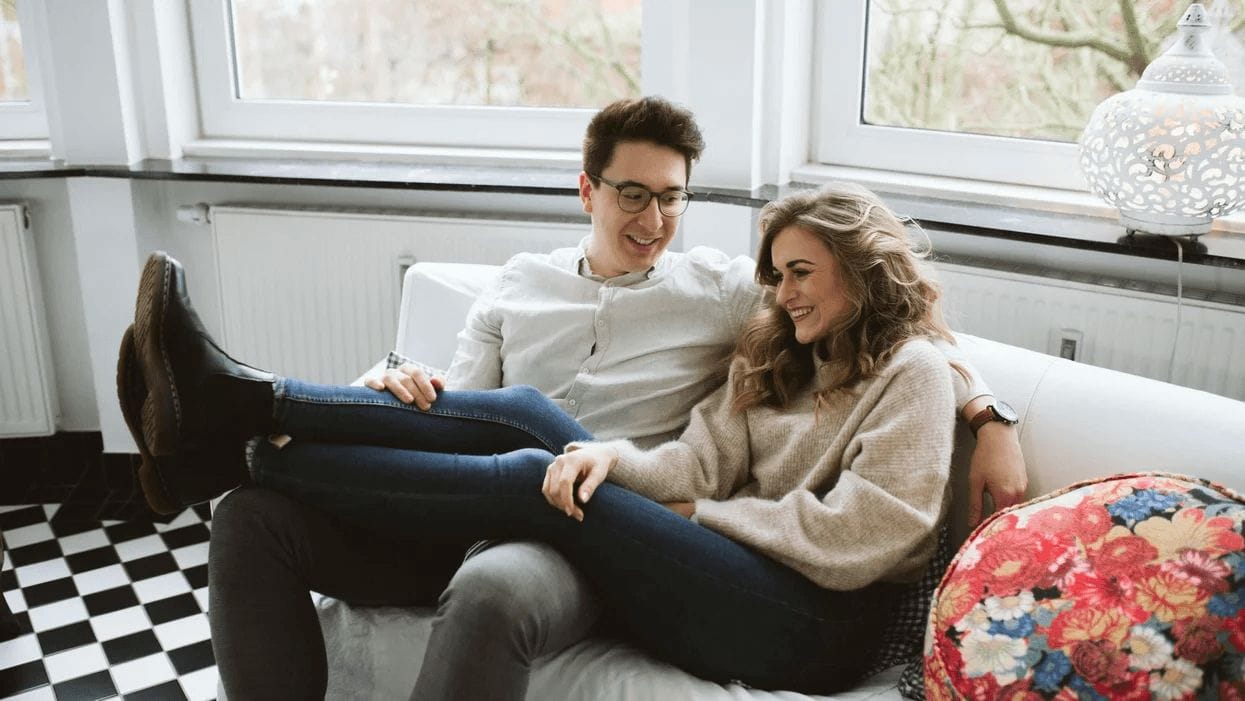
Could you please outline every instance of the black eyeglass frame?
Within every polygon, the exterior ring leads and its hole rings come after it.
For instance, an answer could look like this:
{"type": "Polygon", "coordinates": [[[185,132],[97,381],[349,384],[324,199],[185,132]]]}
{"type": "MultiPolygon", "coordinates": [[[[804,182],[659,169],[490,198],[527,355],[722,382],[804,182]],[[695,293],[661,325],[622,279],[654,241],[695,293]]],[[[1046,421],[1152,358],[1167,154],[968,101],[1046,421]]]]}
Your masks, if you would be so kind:
{"type": "Polygon", "coordinates": [[[685,188],[672,188],[659,192],[650,191],[642,185],[632,181],[614,182],[598,174],[596,175],[589,174],[589,176],[606,184],[615,189],[618,194],[617,203],[620,210],[633,214],[643,212],[655,197],[657,201],[659,212],[665,216],[677,217],[685,213],[690,202],[695,197],[695,193],[685,188]],[[677,192],[686,196],[682,208],[678,213],[672,214],[665,211],[660,197],[671,192],[677,192]],[[647,197],[641,206],[637,209],[632,210],[623,205],[622,190],[632,188],[646,193],[647,197]]]}

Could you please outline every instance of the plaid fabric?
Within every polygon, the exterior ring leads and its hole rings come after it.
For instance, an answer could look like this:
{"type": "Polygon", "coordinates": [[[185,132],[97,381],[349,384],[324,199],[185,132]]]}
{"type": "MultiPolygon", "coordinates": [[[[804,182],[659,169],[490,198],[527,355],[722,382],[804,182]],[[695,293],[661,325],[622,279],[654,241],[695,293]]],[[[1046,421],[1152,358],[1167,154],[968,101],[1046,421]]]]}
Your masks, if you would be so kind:
{"type": "Polygon", "coordinates": [[[940,528],[935,553],[921,579],[907,587],[896,602],[894,617],[890,626],[884,634],[877,660],[872,668],[867,671],[866,677],[874,675],[886,669],[899,665],[907,665],[899,680],[897,688],[904,698],[919,700],[924,700],[923,663],[922,650],[930,603],[935,592],[952,558],[948,527],[945,522],[940,528]]]}
{"type": "Polygon", "coordinates": [[[395,369],[404,364],[412,364],[417,366],[430,376],[436,375],[443,376],[445,371],[431,366],[427,364],[414,360],[400,354],[395,351],[390,351],[386,359],[386,369],[395,369]]]}

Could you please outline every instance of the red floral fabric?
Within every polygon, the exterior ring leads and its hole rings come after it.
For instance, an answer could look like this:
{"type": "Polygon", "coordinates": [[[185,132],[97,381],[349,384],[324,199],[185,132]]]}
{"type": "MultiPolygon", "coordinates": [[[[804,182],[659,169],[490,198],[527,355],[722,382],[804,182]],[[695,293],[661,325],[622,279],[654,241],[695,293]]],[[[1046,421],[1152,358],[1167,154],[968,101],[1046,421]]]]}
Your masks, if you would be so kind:
{"type": "Polygon", "coordinates": [[[992,516],[973,533],[947,569],[931,608],[925,643],[925,685],[928,699],[1187,699],[1198,698],[1245,699],[1245,499],[1225,487],[1199,479],[1164,473],[1135,473],[1077,484],[992,516]]]}

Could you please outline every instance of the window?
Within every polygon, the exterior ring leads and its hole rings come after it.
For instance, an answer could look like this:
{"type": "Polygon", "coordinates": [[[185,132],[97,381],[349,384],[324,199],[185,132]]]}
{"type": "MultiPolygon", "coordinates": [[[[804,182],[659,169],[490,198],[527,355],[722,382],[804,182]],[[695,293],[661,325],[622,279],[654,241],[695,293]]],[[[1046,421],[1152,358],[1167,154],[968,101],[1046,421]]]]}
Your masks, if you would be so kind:
{"type": "Polygon", "coordinates": [[[19,0],[0,0],[0,139],[41,139],[47,137],[47,128],[31,52],[24,51],[21,28],[23,21],[29,21],[30,1],[26,0],[19,16],[19,0]]]}
{"type": "Polygon", "coordinates": [[[583,129],[595,108],[621,97],[640,95],[640,0],[280,0],[212,0],[191,3],[203,128],[206,136],[461,146],[578,148],[583,129]]]}
{"type": "MultiPolygon", "coordinates": [[[[826,8],[819,20],[829,43],[821,58],[824,72],[818,155],[823,162],[1026,184],[1083,189],[1074,144],[1095,107],[1111,94],[1132,88],[1146,66],[1165,49],[1187,4],[1164,0],[993,0],[862,0],[826,8]]],[[[1219,34],[1215,42],[1216,55],[1229,65],[1239,93],[1245,86],[1245,46],[1234,32],[1245,24],[1245,2],[1234,0],[1214,4],[1219,34]]]]}

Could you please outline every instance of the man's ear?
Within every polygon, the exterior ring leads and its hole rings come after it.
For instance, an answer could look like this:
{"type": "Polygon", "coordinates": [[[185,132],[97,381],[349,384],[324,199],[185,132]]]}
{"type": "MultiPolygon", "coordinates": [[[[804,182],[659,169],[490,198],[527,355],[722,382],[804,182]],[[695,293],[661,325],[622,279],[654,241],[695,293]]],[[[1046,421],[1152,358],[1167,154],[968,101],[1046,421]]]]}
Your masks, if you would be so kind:
{"type": "Polygon", "coordinates": [[[592,201],[591,197],[593,188],[591,181],[586,172],[579,173],[579,193],[583,207],[584,212],[588,214],[592,214],[592,201]]]}

